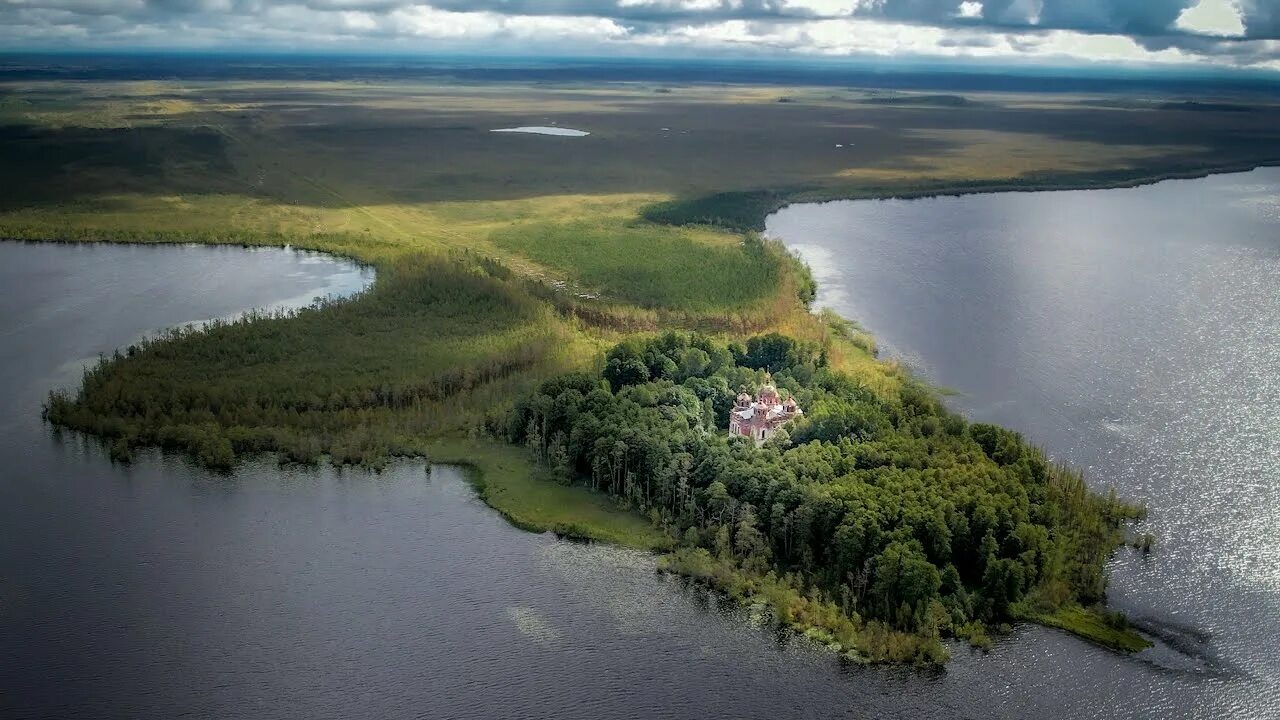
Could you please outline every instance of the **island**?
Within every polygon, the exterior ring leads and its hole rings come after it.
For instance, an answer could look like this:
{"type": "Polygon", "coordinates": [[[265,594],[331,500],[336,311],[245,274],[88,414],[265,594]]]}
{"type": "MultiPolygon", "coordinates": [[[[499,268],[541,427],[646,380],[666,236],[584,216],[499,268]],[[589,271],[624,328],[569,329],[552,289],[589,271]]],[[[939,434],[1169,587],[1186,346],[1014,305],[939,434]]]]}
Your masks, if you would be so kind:
{"type": "Polygon", "coordinates": [[[102,357],[73,392],[52,392],[44,412],[51,424],[99,436],[118,462],[155,447],[184,452],[205,466],[229,472],[249,454],[274,453],[284,463],[333,463],[379,468],[399,456],[467,466],[484,500],[520,527],[658,550],[661,569],[704,583],[861,662],[943,663],[951,636],[981,648],[1018,620],[1053,625],[1122,651],[1140,650],[1148,642],[1105,606],[1108,558],[1126,542],[1126,524],[1144,513],[1053,460],[1014,431],[967,420],[947,409],[940,394],[889,358],[850,320],[812,309],[816,283],[802,262],[760,232],[767,213],[795,201],[1120,185],[1258,165],[1280,158],[1280,110],[1264,104],[1247,113],[1197,106],[1194,145],[1183,131],[1187,107],[1062,95],[1023,105],[1016,94],[987,93],[940,103],[936,94],[881,94],[828,86],[800,87],[618,84],[567,76],[559,83],[470,84],[389,77],[349,85],[292,70],[283,78],[27,80],[21,103],[0,102],[4,140],[0,238],[39,241],[285,245],[349,257],[377,269],[375,285],[353,299],[169,331],[102,357]],[[762,437],[730,437],[754,403],[785,416],[762,437]],[[548,110],[576,136],[489,132],[544,123],[548,110]]]}

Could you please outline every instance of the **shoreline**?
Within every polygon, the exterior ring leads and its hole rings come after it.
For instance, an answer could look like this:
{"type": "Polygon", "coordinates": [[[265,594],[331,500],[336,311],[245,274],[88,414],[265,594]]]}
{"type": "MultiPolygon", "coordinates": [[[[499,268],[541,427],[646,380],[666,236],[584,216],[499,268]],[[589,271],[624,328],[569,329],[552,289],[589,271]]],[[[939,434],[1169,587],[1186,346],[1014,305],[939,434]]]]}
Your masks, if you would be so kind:
{"type": "Polygon", "coordinates": [[[849,186],[845,189],[804,187],[729,191],[668,201],[644,208],[641,213],[645,219],[659,224],[710,225],[738,232],[764,232],[767,217],[794,204],[820,204],[845,201],[907,200],[1004,193],[1064,192],[1137,188],[1168,181],[1201,179],[1212,176],[1245,173],[1260,169],[1280,166],[1280,158],[1269,158],[1248,163],[1182,169],[1153,174],[1141,174],[1109,179],[1110,175],[1125,175],[1124,171],[1052,175],[1025,181],[1014,178],[986,181],[945,181],[919,187],[887,185],[849,186]],[[730,209],[741,211],[737,218],[706,215],[705,205],[726,203],[730,209]]]}
{"type": "Polygon", "coordinates": [[[307,238],[281,235],[277,238],[271,234],[229,238],[225,239],[216,235],[201,239],[168,239],[168,233],[154,237],[108,230],[99,232],[79,231],[85,237],[40,236],[22,237],[0,229],[0,242],[40,245],[82,245],[86,246],[109,245],[129,247],[208,248],[227,248],[249,251],[282,250],[304,255],[321,256],[336,261],[350,263],[354,269],[375,271],[375,278],[365,290],[371,289],[381,276],[379,264],[361,258],[354,254],[343,253],[333,248],[327,248],[321,243],[307,244],[307,238]]]}
{"type": "Polygon", "coordinates": [[[671,538],[634,511],[619,506],[609,498],[579,485],[562,485],[545,476],[521,447],[490,439],[434,438],[428,442],[424,458],[429,468],[437,465],[459,468],[482,502],[516,528],[535,533],[550,532],[561,538],[599,542],[657,553],[671,550],[671,538]]]}

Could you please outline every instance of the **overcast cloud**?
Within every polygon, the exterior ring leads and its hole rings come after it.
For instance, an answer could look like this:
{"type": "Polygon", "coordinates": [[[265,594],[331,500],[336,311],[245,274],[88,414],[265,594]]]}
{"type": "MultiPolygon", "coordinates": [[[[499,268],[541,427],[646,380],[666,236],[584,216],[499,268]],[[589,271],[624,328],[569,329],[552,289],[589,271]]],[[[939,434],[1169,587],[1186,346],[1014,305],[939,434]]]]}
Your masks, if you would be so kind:
{"type": "Polygon", "coordinates": [[[688,53],[736,55],[774,53],[850,56],[1025,58],[1041,61],[1195,63],[1280,70],[1280,0],[0,0],[0,47],[29,49],[174,48],[280,49],[428,52],[474,51],[661,54],[688,53]]]}

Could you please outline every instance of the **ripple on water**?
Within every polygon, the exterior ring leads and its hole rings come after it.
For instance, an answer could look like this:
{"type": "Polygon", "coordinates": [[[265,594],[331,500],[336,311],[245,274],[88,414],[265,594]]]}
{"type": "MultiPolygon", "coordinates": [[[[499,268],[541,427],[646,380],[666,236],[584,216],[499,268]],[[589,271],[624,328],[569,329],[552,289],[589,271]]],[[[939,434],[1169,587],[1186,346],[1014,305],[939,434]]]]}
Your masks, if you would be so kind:
{"type": "Polygon", "coordinates": [[[770,217],[768,230],[799,250],[821,280],[819,302],[856,317],[891,351],[907,356],[932,379],[963,394],[952,401],[979,419],[1001,422],[1025,432],[1056,456],[1084,468],[1095,486],[1115,485],[1121,495],[1149,504],[1150,517],[1138,531],[1155,533],[1158,545],[1150,557],[1122,551],[1114,563],[1110,598],[1167,643],[1140,658],[1171,673],[1155,682],[1135,676],[1111,696],[1118,704],[1168,711],[1154,716],[1270,718],[1280,712],[1280,542],[1280,343],[1280,169],[1268,168],[1244,174],[1165,183],[1133,190],[995,195],[896,202],[857,202],[789,207],[770,217]]]}

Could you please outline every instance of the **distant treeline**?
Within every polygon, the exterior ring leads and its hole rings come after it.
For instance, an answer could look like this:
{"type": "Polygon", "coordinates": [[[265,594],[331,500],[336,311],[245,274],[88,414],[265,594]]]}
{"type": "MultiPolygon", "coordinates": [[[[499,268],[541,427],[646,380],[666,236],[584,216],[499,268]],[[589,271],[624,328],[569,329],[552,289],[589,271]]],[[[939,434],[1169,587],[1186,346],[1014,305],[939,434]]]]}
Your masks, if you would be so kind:
{"type": "Polygon", "coordinates": [[[682,548],[664,561],[667,568],[712,584],[736,596],[767,600],[784,622],[870,660],[944,661],[947,653],[939,638],[958,635],[984,645],[988,628],[1022,617],[1039,617],[1103,601],[1107,582],[1105,563],[1124,538],[1124,523],[1141,515],[1141,509],[1089,491],[1078,472],[1054,464],[1016,433],[989,424],[972,424],[946,409],[931,390],[909,381],[895,398],[885,399],[829,367],[822,349],[775,333],[729,344],[698,334],[669,333],[649,340],[631,339],[612,348],[601,374],[570,374],[546,382],[511,411],[504,430],[511,441],[525,444],[566,483],[583,483],[626,500],[682,540],[682,548]],[[758,448],[748,439],[727,437],[727,416],[737,394],[764,384],[768,373],[783,394],[796,397],[805,417],[758,448]]]}

